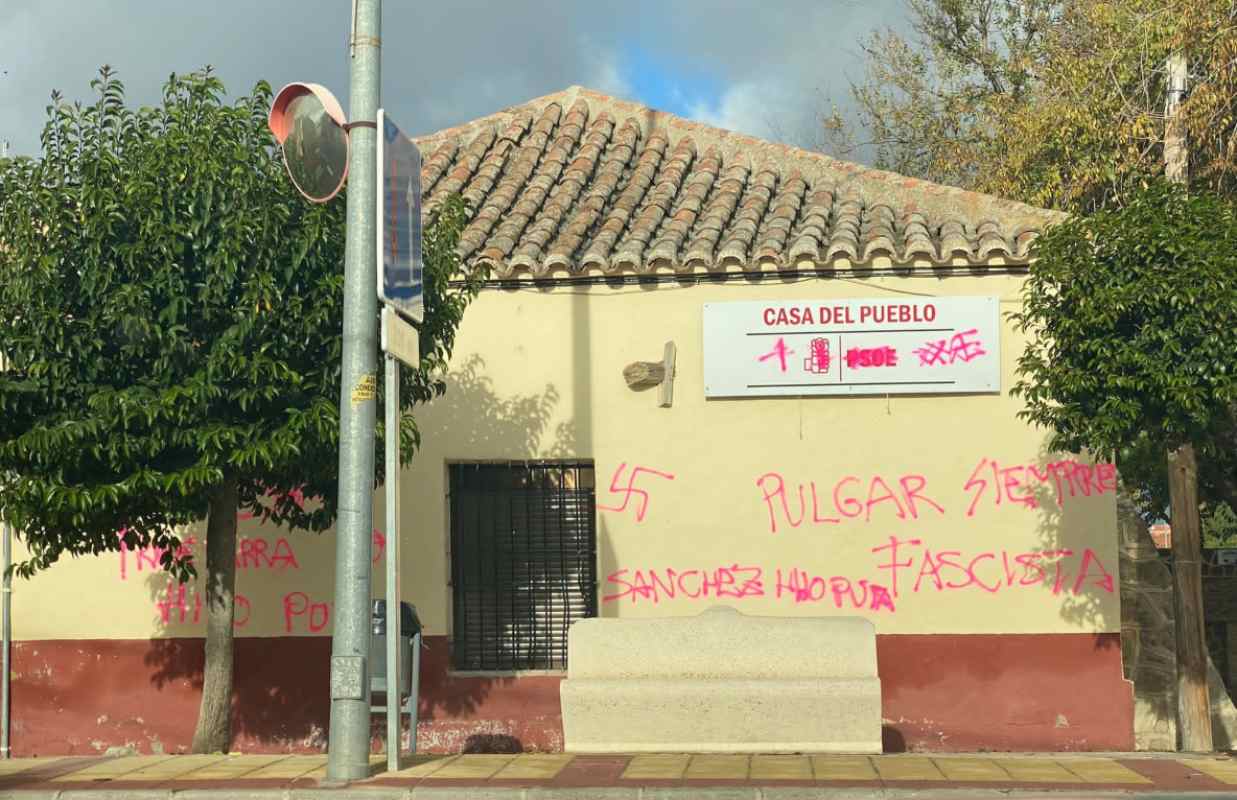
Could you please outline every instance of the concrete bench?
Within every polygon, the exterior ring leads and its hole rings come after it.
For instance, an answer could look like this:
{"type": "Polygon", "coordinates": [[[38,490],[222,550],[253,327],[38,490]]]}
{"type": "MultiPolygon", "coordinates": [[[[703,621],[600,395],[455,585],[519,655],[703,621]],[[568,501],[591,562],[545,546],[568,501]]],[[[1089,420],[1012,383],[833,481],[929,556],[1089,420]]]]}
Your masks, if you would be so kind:
{"type": "Polygon", "coordinates": [[[568,676],[560,688],[565,745],[567,752],[834,752],[879,753],[881,749],[881,701],[873,625],[865,619],[840,617],[796,618],[746,616],[730,608],[716,607],[694,617],[647,619],[590,618],[573,624],[568,634],[568,676]]]}

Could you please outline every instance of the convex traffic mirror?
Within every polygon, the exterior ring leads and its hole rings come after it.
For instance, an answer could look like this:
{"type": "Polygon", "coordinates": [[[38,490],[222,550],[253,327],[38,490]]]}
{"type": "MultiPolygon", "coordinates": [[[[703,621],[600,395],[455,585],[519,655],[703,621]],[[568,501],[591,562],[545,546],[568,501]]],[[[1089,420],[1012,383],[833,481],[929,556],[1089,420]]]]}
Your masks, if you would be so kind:
{"type": "Polygon", "coordinates": [[[288,174],[298,190],[311,201],[322,203],[334,197],[344,185],[348,169],[349,139],[342,107],[330,91],[321,85],[309,83],[292,83],[280,90],[272,106],[268,119],[269,127],[281,147],[288,174]]]}

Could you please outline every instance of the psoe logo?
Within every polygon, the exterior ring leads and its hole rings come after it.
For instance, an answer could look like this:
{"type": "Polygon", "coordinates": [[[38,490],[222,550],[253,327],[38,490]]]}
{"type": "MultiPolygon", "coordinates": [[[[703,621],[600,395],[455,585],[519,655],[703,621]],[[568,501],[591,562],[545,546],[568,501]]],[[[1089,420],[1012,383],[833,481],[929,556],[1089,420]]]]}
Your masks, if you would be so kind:
{"type": "Polygon", "coordinates": [[[820,374],[828,373],[831,365],[831,359],[829,343],[827,339],[818,337],[811,340],[808,357],[804,360],[804,370],[809,373],[820,374]]]}

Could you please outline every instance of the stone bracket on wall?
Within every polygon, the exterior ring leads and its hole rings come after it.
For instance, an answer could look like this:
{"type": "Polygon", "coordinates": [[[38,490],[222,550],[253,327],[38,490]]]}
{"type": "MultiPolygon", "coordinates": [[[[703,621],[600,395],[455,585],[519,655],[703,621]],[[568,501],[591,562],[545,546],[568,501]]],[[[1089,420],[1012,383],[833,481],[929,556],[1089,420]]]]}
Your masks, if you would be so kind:
{"type": "Polygon", "coordinates": [[[630,389],[641,391],[656,386],[660,386],[659,397],[659,407],[670,408],[673,402],[673,383],[675,374],[676,348],[674,341],[667,341],[664,347],[663,360],[659,362],[634,362],[626,366],[623,371],[624,379],[630,389]]]}

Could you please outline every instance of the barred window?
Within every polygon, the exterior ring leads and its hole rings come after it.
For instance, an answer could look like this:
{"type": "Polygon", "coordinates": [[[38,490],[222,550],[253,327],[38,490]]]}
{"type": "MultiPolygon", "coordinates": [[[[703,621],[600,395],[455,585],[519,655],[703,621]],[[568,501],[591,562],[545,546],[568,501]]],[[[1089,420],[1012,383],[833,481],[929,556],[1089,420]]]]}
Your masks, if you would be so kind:
{"type": "Polygon", "coordinates": [[[453,667],[459,670],[502,671],[567,668],[567,629],[575,620],[596,615],[596,544],[594,467],[591,462],[540,461],[501,463],[457,463],[449,466],[452,580],[453,592],[453,667]]]}

